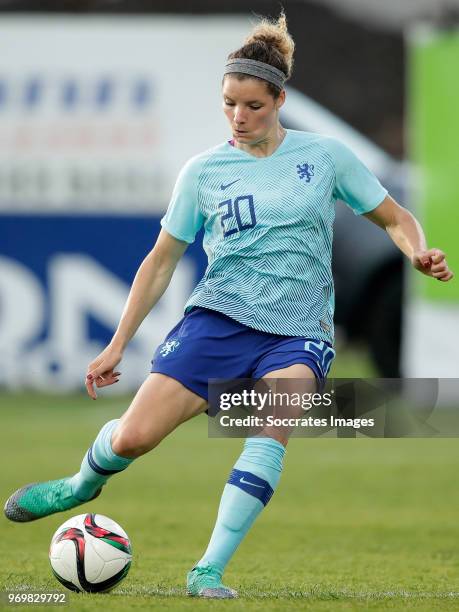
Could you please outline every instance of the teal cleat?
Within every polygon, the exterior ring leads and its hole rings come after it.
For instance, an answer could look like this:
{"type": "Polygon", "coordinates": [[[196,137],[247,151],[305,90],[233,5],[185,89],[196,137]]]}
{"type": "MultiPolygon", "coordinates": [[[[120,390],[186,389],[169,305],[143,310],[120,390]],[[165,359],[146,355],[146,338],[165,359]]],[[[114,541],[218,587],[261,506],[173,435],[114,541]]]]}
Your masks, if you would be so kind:
{"type": "Polygon", "coordinates": [[[205,566],[196,566],[187,574],[187,594],[191,596],[220,599],[234,598],[238,597],[237,591],[223,585],[221,581],[222,573],[210,564],[205,566]]]}
{"type": "MultiPolygon", "coordinates": [[[[5,516],[10,520],[16,522],[27,522],[39,519],[49,515],[76,507],[91,500],[81,500],[75,497],[72,493],[70,483],[71,478],[65,478],[41,483],[33,483],[25,486],[16,491],[7,501],[4,508],[5,516]]],[[[100,494],[101,490],[100,488],[91,499],[95,499],[100,494]]]]}

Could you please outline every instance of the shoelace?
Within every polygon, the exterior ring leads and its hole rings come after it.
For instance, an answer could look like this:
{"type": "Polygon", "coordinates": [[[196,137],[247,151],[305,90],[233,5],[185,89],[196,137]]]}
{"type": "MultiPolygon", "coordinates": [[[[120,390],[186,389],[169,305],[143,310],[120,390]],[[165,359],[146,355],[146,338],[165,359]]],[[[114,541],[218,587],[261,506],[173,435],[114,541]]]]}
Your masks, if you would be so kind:
{"type": "Polygon", "coordinates": [[[50,491],[51,495],[50,503],[54,504],[58,504],[62,506],[63,503],[62,492],[66,483],[65,483],[64,479],[56,486],[50,491]]]}
{"type": "Polygon", "coordinates": [[[221,578],[216,569],[211,566],[203,566],[201,567],[196,567],[195,570],[198,576],[207,576],[211,578],[217,585],[220,583],[221,578]]]}

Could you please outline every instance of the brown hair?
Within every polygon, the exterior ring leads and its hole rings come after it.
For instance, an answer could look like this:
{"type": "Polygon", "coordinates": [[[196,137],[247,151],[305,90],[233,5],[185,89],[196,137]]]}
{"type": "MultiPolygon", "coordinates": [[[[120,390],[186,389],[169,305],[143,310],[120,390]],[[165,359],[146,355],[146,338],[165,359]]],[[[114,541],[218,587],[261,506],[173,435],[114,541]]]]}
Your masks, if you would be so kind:
{"type": "MultiPolygon", "coordinates": [[[[272,20],[268,18],[262,18],[254,27],[241,48],[229,54],[228,59],[244,58],[260,61],[271,65],[280,70],[286,75],[286,79],[290,78],[293,66],[293,56],[295,44],[287,28],[287,20],[283,10],[277,20],[272,20]]],[[[272,83],[265,81],[268,90],[275,99],[279,96],[281,90],[272,83]]],[[[258,78],[239,73],[234,73],[237,79],[242,80],[245,78],[258,78]]]]}

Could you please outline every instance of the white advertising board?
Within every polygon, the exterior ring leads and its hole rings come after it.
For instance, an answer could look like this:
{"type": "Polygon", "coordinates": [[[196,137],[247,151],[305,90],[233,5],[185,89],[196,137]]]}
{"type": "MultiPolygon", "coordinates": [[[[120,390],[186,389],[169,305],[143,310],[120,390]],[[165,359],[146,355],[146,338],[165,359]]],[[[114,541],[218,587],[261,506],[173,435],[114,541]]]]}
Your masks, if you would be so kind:
{"type": "Polygon", "coordinates": [[[191,156],[214,145],[226,136],[227,130],[221,108],[220,84],[226,55],[241,44],[249,26],[248,18],[176,17],[2,17],[0,25],[0,210],[28,211],[52,209],[56,212],[141,211],[156,212],[165,208],[180,167],[191,156]]]}

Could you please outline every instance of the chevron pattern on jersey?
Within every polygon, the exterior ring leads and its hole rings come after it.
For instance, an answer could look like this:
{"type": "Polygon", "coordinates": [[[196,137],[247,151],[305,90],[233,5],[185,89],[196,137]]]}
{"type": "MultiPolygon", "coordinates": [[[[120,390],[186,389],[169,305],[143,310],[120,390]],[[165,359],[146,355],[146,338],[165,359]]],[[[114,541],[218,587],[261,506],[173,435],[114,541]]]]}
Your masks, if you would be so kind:
{"type": "Polygon", "coordinates": [[[331,265],[333,226],[336,198],[343,198],[359,213],[372,209],[382,201],[387,193],[377,180],[349,150],[335,140],[310,133],[288,130],[284,140],[270,157],[257,158],[227,143],[218,146],[191,160],[176,186],[175,193],[187,193],[187,198],[174,198],[161,224],[176,237],[194,235],[204,223],[205,231],[203,246],[208,256],[208,268],[187,303],[185,307],[199,306],[216,310],[254,329],[287,336],[305,336],[333,343],[334,292],[331,265]]]}

